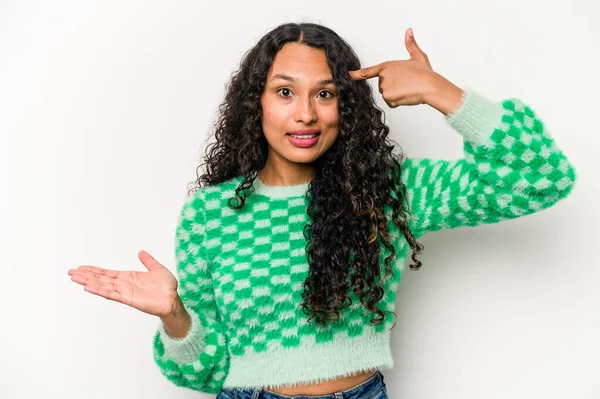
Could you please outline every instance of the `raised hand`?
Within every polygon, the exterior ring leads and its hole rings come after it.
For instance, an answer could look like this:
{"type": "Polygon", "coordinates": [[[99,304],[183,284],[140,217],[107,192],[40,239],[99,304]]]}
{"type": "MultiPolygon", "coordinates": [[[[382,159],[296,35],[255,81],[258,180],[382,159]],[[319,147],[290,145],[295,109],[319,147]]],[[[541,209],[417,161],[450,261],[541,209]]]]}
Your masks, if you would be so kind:
{"type": "Polygon", "coordinates": [[[410,60],[400,60],[388,61],[372,66],[353,71],[348,71],[353,80],[362,80],[377,77],[379,78],[379,90],[385,102],[392,108],[402,105],[414,105],[426,103],[426,97],[431,88],[432,79],[434,72],[429,61],[428,57],[422,49],[417,44],[411,28],[405,32],[405,46],[410,56],[410,60]]]}
{"type": "Polygon", "coordinates": [[[80,266],[76,269],[70,269],[68,272],[73,282],[83,285],[85,291],[98,295],[110,300],[120,302],[149,314],[158,316],[162,318],[172,315],[178,308],[180,300],[177,290],[178,282],[174,275],[147,252],[142,250],[138,254],[139,259],[148,270],[144,272],[134,271],[125,271],[109,270],[93,266],[85,265],[80,266]]]}

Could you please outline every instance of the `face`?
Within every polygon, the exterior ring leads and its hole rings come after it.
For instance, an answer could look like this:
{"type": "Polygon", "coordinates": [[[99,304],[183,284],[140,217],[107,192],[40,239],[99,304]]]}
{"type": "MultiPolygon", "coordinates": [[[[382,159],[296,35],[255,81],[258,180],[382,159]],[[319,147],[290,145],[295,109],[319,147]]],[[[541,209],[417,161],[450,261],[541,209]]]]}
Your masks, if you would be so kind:
{"type": "Polygon", "coordinates": [[[332,74],[327,62],[324,50],[316,49],[300,44],[288,43],[278,52],[268,73],[264,92],[261,97],[262,112],[262,128],[269,146],[267,167],[276,167],[280,170],[301,166],[313,162],[328,150],[335,141],[339,133],[337,101],[337,93],[332,74]],[[294,132],[298,134],[316,132],[317,136],[313,138],[294,137],[294,132]]]}

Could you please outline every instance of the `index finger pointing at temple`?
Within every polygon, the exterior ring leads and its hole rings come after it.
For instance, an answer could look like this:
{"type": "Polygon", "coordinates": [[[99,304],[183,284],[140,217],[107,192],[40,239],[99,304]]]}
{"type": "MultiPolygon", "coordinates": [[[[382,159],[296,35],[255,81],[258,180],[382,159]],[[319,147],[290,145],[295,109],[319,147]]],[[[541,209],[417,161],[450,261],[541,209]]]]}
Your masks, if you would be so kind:
{"type": "Polygon", "coordinates": [[[353,80],[363,80],[371,78],[378,76],[381,71],[383,67],[384,63],[381,63],[376,65],[349,72],[350,75],[353,80]]]}

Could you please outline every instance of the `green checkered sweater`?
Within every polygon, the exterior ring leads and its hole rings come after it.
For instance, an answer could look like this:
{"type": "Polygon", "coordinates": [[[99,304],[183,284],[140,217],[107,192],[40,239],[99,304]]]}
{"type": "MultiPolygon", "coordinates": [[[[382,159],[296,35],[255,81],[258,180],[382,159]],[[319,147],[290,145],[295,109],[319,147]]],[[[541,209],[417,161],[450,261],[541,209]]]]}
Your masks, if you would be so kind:
{"type": "MultiPolygon", "coordinates": [[[[398,254],[392,277],[383,282],[385,294],[378,307],[386,313],[386,323],[375,326],[368,321],[375,315],[367,312],[351,289],[352,305],[342,310],[340,319],[324,327],[307,323],[307,317],[300,307],[303,282],[308,273],[303,228],[307,221],[307,184],[292,186],[269,186],[258,179],[254,182],[255,192],[249,196],[243,210],[232,210],[227,204],[241,180],[241,176],[219,184],[202,188],[184,201],[176,231],[176,257],[180,296],[192,318],[192,327],[185,338],[177,339],[168,336],[160,322],[153,341],[154,359],[162,374],[176,385],[208,393],[219,393],[223,388],[240,387],[244,388],[315,383],[365,370],[391,368],[390,329],[394,322],[387,311],[394,311],[397,289],[410,247],[393,223],[389,224],[394,246],[398,254]]],[[[455,160],[404,158],[401,178],[407,189],[407,200],[410,206],[409,226],[416,237],[441,229],[496,223],[541,211],[567,196],[573,188],[576,176],[574,167],[557,146],[534,111],[517,98],[494,103],[473,91],[464,92],[459,111],[444,118],[463,138],[464,158],[455,160]]],[[[381,260],[390,254],[382,245],[381,260]]]]}

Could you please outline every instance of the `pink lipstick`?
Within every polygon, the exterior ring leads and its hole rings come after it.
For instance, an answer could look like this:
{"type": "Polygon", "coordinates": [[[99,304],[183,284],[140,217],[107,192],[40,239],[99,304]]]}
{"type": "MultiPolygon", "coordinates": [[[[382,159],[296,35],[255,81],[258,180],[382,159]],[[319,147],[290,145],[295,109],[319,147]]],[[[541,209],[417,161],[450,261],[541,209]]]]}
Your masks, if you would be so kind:
{"type": "Polygon", "coordinates": [[[320,132],[318,129],[308,129],[306,130],[300,130],[289,132],[287,135],[291,143],[297,147],[306,148],[314,146],[319,140],[320,132]]]}

